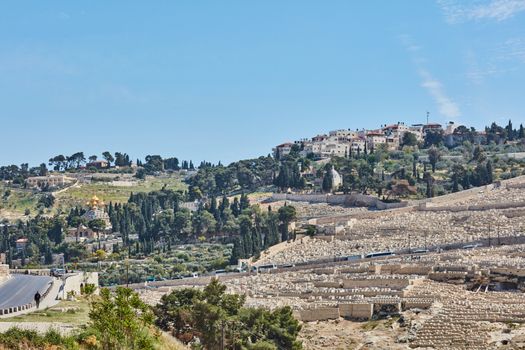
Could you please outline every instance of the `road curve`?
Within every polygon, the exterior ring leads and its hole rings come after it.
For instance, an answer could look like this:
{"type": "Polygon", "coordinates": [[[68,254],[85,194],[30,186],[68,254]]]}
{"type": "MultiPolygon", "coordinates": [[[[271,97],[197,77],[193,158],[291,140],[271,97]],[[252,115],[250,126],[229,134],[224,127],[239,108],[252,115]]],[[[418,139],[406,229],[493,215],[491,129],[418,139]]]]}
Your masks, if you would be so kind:
{"type": "Polygon", "coordinates": [[[48,286],[52,281],[52,277],[43,276],[21,275],[15,274],[8,280],[0,284],[0,309],[23,305],[34,301],[34,294],[38,291],[42,294],[47,290],[48,286]]]}

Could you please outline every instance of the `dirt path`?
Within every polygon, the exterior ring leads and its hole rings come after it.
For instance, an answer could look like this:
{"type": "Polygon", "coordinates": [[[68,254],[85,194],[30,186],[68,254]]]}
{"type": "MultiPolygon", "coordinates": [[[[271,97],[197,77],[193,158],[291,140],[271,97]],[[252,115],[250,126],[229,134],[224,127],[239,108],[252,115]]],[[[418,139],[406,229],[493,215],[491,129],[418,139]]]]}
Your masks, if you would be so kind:
{"type": "Polygon", "coordinates": [[[69,334],[78,328],[69,324],[56,322],[0,322],[0,333],[3,333],[14,327],[21,329],[28,330],[32,330],[36,331],[40,333],[44,333],[52,329],[56,330],[64,335],[69,334]]]}
{"type": "Polygon", "coordinates": [[[75,183],[69,186],[64,188],[57,191],[52,192],[52,194],[56,199],[56,195],[61,193],[65,192],[71,188],[81,187],[80,183],[79,185],[79,180],[77,179],[75,183]]]}

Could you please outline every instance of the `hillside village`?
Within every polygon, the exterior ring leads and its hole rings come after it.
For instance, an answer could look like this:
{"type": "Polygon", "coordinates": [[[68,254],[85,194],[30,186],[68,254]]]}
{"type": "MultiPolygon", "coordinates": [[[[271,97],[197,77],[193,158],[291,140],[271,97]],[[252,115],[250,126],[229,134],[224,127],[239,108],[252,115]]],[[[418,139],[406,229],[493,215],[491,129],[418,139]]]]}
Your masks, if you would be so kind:
{"type": "MultiPolygon", "coordinates": [[[[299,148],[299,153],[304,157],[311,156],[317,159],[326,159],[334,156],[346,158],[368,152],[373,153],[375,149],[384,148],[391,151],[397,150],[405,146],[423,145],[428,146],[442,142],[446,147],[453,147],[461,144],[466,141],[476,144],[488,143],[489,139],[486,131],[480,131],[457,124],[451,121],[444,126],[438,123],[414,124],[409,126],[402,122],[389,125],[383,125],[378,129],[364,130],[366,129],[356,130],[344,129],[331,131],[327,134],[316,135],[310,139],[303,139],[278,145],[273,149],[273,153],[276,158],[280,158],[290,154],[294,145],[299,148]]],[[[493,139],[497,143],[504,142],[504,137],[498,137],[493,139]]]]}

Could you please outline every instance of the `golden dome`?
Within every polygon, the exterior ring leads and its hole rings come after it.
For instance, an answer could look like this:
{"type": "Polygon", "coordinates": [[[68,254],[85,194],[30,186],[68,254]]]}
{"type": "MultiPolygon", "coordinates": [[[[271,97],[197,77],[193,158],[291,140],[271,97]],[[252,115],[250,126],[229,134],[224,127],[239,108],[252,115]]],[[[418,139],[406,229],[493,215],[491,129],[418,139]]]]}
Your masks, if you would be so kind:
{"type": "Polygon", "coordinates": [[[99,207],[104,205],[104,202],[101,200],[95,195],[86,203],[90,208],[94,208],[99,207]]]}

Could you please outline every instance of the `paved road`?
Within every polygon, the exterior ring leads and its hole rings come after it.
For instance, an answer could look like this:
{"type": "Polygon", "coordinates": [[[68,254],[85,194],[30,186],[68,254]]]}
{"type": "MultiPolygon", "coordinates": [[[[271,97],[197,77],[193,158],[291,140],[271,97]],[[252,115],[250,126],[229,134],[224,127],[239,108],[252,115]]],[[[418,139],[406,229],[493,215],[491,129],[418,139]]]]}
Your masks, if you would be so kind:
{"type": "Polygon", "coordinates": [[[37,289],[42,295],[46,290],[50,282],[52,281],[52,277],[42,276],[20,275],[15,274],[7,281],[0,284],[0,309],[22,305],[32,302],[37,289]]]}

